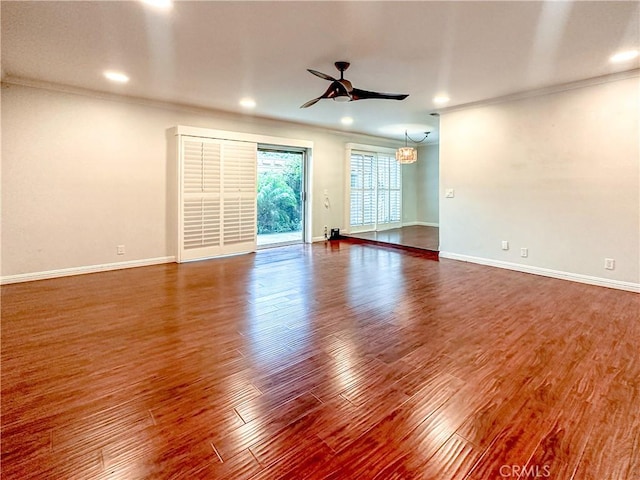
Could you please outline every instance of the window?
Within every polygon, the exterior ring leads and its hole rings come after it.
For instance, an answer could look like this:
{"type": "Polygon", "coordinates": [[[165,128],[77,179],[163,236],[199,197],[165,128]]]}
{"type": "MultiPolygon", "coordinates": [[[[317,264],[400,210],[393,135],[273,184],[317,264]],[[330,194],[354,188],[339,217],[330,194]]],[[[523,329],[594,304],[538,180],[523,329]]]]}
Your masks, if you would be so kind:
{"type": "Polygon", "coordinates": [[[351,231],[377,230],[381,228],[392,228],[400,225],[401,217],[401,169],[392,152],[382,148],[378,151],[369,152],[349,148],[349,186],[350,190],[349,215],[351,231]]]}

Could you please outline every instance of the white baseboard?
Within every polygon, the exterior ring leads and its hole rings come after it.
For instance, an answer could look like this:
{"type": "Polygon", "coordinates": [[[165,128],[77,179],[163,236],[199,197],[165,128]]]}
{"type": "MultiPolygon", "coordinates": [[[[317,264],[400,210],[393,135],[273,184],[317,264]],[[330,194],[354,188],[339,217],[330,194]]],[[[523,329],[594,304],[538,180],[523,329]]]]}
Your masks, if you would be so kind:
{"type": "Polygon", "coordinates": [[[438,257],[442,258],[462,261],[527,273],[548,277],[566,280],[593,285],[622,290],[640,293],[640,283],[635,283],[590,276],[568,272],[554,270],[538,267],[513,263],[478,257],[464,255],[441,251],[438,257]]]}
{"type": "Polygon", "coordinates": [[[412,222],[405,222],[401,225],[404,227],[411,226],[422,226],[435,227],[439,227],[439,223],[438,223],[414,221],[412,222]]]}
{"type": "Polygon", "coordinates": [[[95,273],[114,270],[138,267],[175,262],[175,256],[169,256],[165,257],[161,257],[106,264],[77,267],[13,275],[4,276],[0,278],[0,284],[7,284],[32,281],[84,274],[95,273]]]}
{"type": "Polygon", "coordinates": [[[313,243],[317,242],[321,242],[327,240],[324,236],[320,236],[316,237],[313,237],[312,240],[313,243]]]}

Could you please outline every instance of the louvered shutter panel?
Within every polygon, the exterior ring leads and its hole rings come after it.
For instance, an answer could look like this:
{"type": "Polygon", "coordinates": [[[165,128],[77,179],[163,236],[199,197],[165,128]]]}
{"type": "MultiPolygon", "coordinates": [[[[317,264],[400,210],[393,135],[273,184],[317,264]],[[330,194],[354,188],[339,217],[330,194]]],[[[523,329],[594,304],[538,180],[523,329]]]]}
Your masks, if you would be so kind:
{"type": "Polygon", "coordinates": [[[359,226],[363,224],[363,197],[362,193],[363,185],[363,156],[358,154],[352,154],[350,161],[351,188],[350,199],[350,226],[359,226]]]}
{"type": "Polygon", "coordinates": [[[402,200],[401,193],[401,165],[393,157],[389,157],[390,161],[390,184],[389,188],[390,192],[390,223],[401,223],[401,204],[402,200]]]}
{"type": "Polygon", "coordinates": [[[380,224],[389,229],[401,225],[401,169],[394,156],[386,153],[368,153],[352,151],[350,157],[350,222],[351,232],[375,230],[380,224]]]}
{"type": "Polygon", "coordinates": [[[363,177],[364,181],[363,186],[363,227],[369,228],[375,225],[376,216],[375,212],[376,208],[376,204],[375,165],[375,158],[371,155],[363,155],[363,177]]]}
{"type": "Polygon", "coordinates": [[[389,162],[387,157],[378,154],[377,161],[377,192],[378,196],[377,201],[378,201],[377,222],[379,224],[384,224],[389,222],[389,162]]]}
{"type": "Polygon", "coordinates": [[[180,216],[179,261],[184,261],[207,258],[226,254],[256,251],[256,144],[182,136],[180,146],[180,216]]]}
{"type": "Polygon", "coordinates": [[[256,197],[257,182],[256,178],[257,160],[257,144],[238,142],[225,142],[224,147],[223,182],[223,243],[226,253],[235,253],[243,251],[255,251],[257,218],[256,197]]]}
{"type": "Polygon", "coordinates": [[[181,247],[181,260],[187,260],[215,255],[219,252],[221,236],[220,224],[221,210],[220,180],[221,152],[220,145],[216,143],[198,139],[183,139],[182,146],[182,210],[181,214],[182,232],[180,241],[181,247]]]}
{"type": "Polygon", "coordinates": [[[372,155],[353,152],[350,158],[351,183],[350,204],[350,221],[351,231],[355,231],[367,229],[375,225],[376,217],[375,163],[375,159],[372,155]]]}

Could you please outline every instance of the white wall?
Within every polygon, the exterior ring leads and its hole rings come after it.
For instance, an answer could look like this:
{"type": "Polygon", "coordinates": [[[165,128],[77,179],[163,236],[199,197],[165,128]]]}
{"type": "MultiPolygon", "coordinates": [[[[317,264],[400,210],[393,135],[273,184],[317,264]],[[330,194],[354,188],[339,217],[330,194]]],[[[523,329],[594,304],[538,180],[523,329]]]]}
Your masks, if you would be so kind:
{"type": "Polygon", "coordinates": [[[418,207],[418,191],[419,187],[417,177],[418,166],[419,160],[418,162],[411,164],[405,164],[401,166],[402,178],[402,222],[406,225],[413,225],[417,223],[418,219],[417,209],[418,207]]]}
{"type": "Polygon", "coordinates": [[[439,144],[434,145],[428,145],[418,148],[419,161],[416,176],[416,182],[419,186],[417,189],[417,221],[422,224],[439,225],[439,144]]]}
{"type": "Polygon", "coordinates": [[[418,148],[418,161],[412,164],[402,165],[403,187],[403,224],[408,225],[423,224],[438,225],[439,219],[439,144],[430,144],[418,148]]]}
{"type": "Polygon", "coordinates": [[[638,76],[531,98],[446,113],[441,116],[440,162],[440,243],[443,257],[457,258],[581,280],[637,290],[640,282],[640,97],[640,81],[638,76]],[[604,270],[604,257],[616,259],[615,270],[604,270]],[[443,198],[446,188],[455,188],[455,198],[443,198]],[[529,258],[520,258],[520,247],[529,248],[529,258]],[[509,240],[511,249],[501,251],[501,240],[509,240]]]}
{"type": "Polygon", "coordinates": [[[111,97],[10,84],[2,84],[2,277],[6,277],[74,268],[153,259],[163,260],[173,255],[169,204],[167,128],[184,125],[314,141],[313,161],[312,236],[323,237],[322,225],[343,228],[344,168],[345,144],[349,142],[386,146],[396,145],[380,138],[337,132],[245,116],[111,97]],[[322,191],[328,190],[331,206],[329,210],[324,208],[322,191]],[[116,245],[126,245],[126,256],[116,255],[116,245]]]}

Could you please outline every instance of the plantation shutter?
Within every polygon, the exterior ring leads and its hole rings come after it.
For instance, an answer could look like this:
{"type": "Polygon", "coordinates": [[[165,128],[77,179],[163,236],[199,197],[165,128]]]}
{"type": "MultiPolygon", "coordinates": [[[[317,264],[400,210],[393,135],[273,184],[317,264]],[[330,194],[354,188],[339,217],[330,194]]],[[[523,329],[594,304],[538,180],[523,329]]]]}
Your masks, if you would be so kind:
{"type": "Polygon", "coordinates": [[[225,253],[235,253],[256,250],[256,235],[257,221],[256,214],[257,181],[256,177],[257,161],[257,144],[238,142],[225,142],[224,147],[223,182],[223,202],[224,206],[223,223],[223,243],[225,247],[225,253]]]}
{"type": "Polygon", "coordinates": [[[378,177],[378,212],[377,223],[385,225],[385,228],[391,228],[396,226],[400,227],[401,201],[401,172],[400,165],[393,156],[383,153],[378,153],[377,157],[378,177]]]}
{"type": "Polygon", "coordinates": [[[378,155],[377,162],[377,192],[378,196],[377,199],[377,223],[382,224],[389,223],[389,195],[390,173],[389,163],[387,157],[378,155]]]}
{"type": "Polygon", "coordinates": [[[353,152],[351,156],[351,168],[350,221],[350,225],[359,229],[370,229],[375,225],[376,215],[375,165],[375,157],[369,154],[353,152]]]}
{"type": "Polygon", "coordinates": [[[186,261],[228,254],[255,251],[256,247],[256,144],[183,136],[180,141],[180,183],[179,187],[180,201],[179,223],[180,227],[178,261],[186,261]]]}
{"type": "Polygon", "coordinates": [[[387,229],[401,226],[401,169],[393,154],[381,152],[366,152],[350,151],[350,200],[349,204],[350,232],[377,230],[380,225],[387,229]]]}
{"type": "Polygon", "coordinates": [[[390,168],[389,195],[390,203],[389,211],[390,219],[390,223],[397,224],[398,227],[401,226],[401,212],[402,196],[401,192],[402,176],[401,165],[394,157],[388,156],[390,168]]]}
{"type": "Polygon", "coordinates": [[[184,139],[182,146],[182,199],[181,206],[182,212],[181,260],[186,260],[215,255],[220,251],[221,230],[220,226],[221,210],[220,168],[221,162],[221,149],[219,144],[209,141],[197,139],[184,139]]]}

